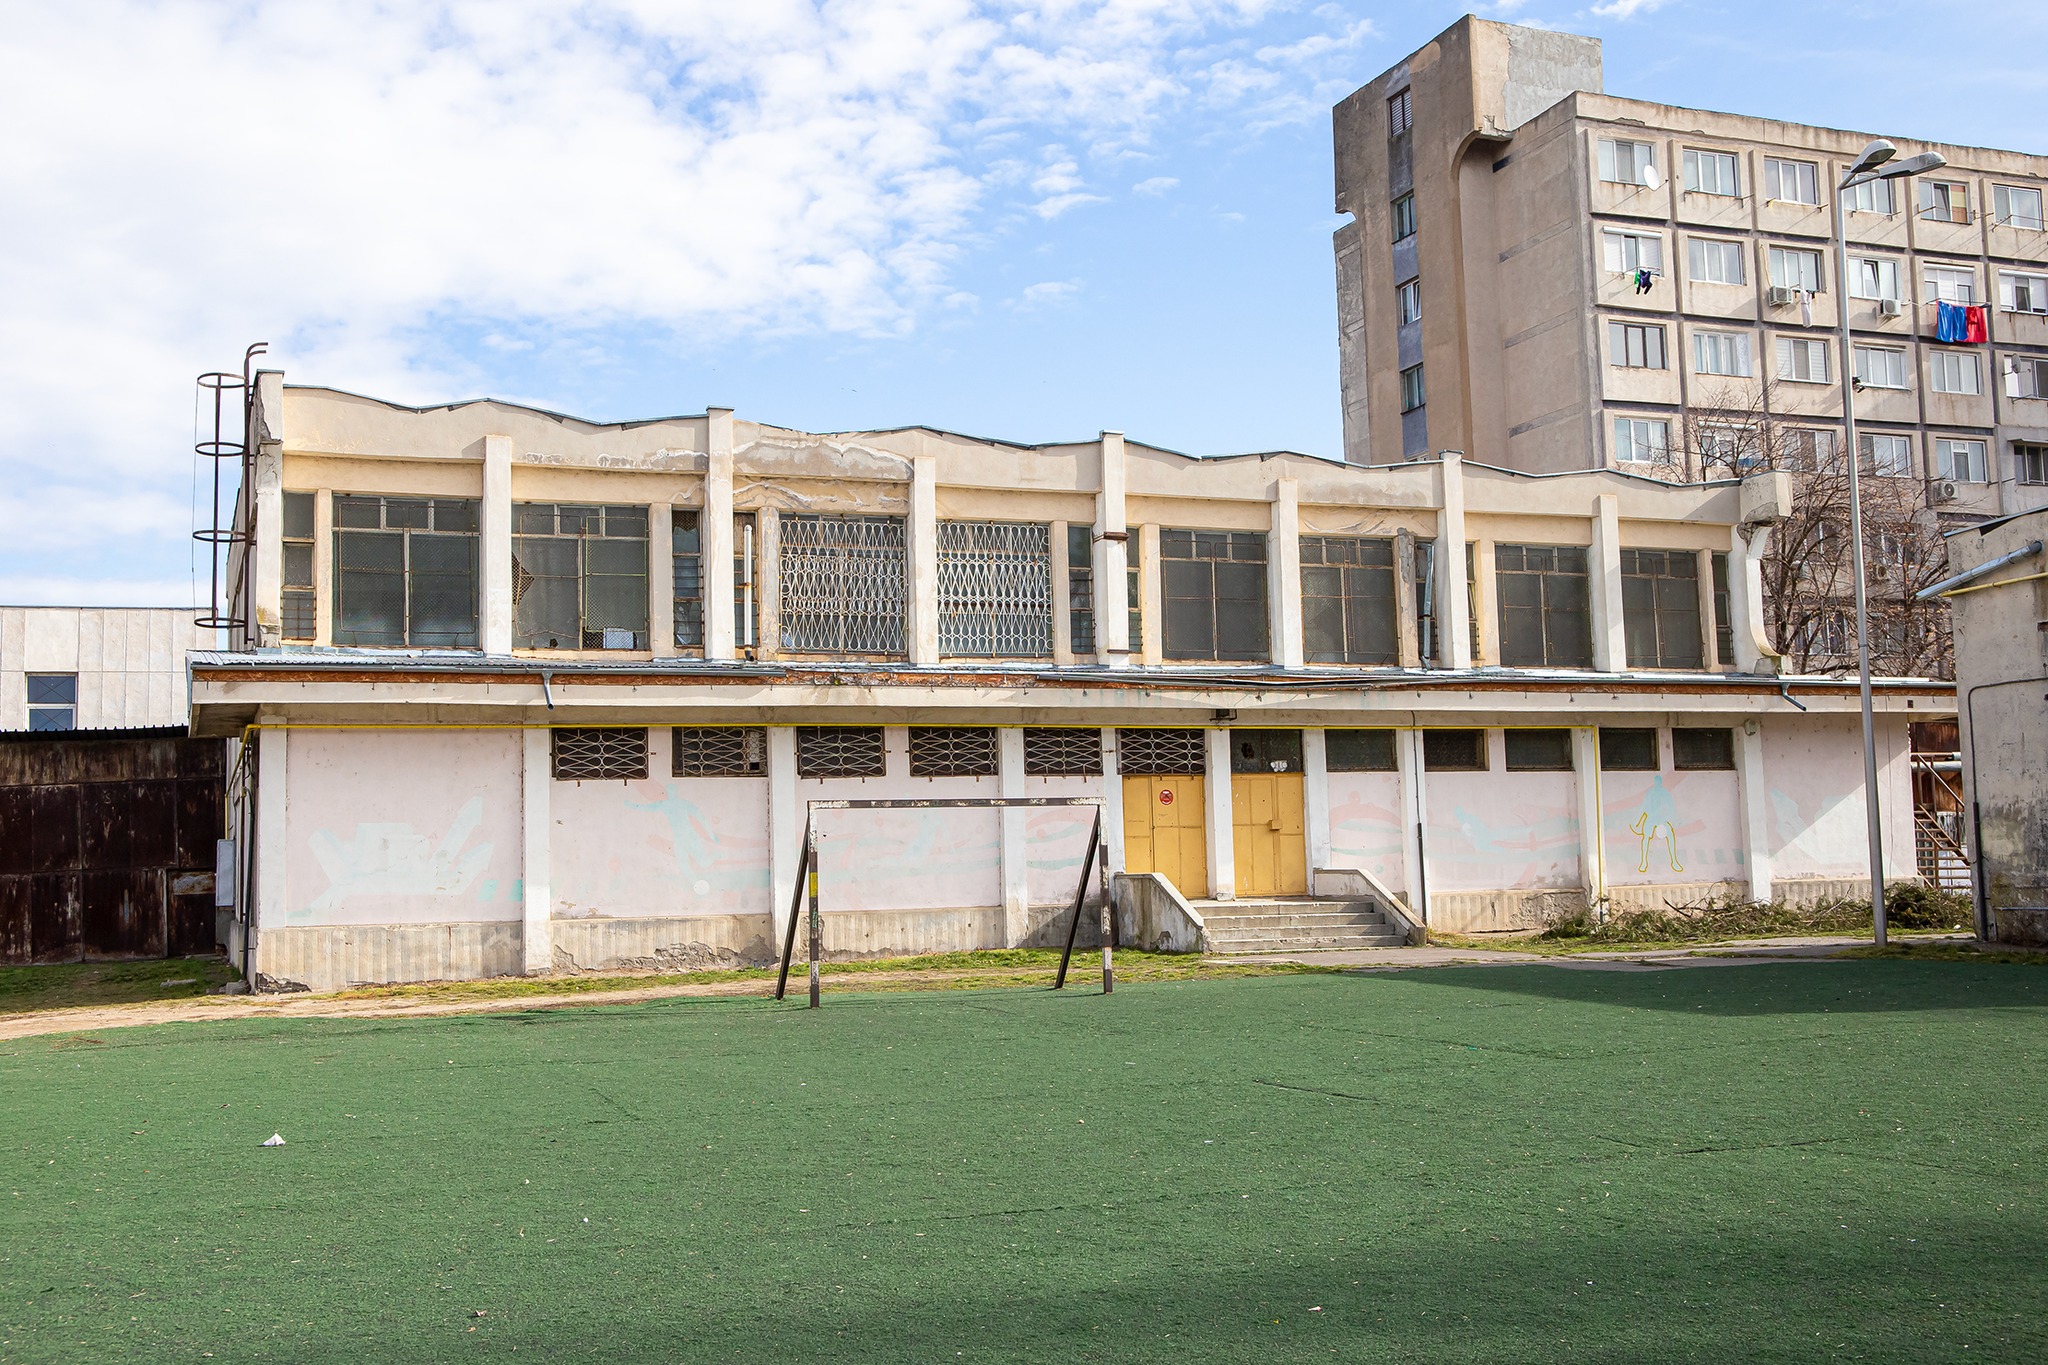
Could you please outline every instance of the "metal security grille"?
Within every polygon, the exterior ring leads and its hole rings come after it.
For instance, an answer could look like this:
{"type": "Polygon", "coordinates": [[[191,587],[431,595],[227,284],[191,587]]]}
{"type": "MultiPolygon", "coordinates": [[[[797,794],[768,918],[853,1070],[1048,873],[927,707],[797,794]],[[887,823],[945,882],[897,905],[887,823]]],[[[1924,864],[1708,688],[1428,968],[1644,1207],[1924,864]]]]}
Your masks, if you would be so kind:
{"type": "Polygon", "coordinates": [[[1034,776],[1099,776],[1104,772],[1100,730],[1090,728],[1063,728],[1027,728],[1024,732],[1024,765],[1026,774],[1034,776]]]}
{"type": "Polygon", "coordinates": [[[994,776],[997,772],[997,735],[995,729],[987,727],[911,727],[909,731],[910,772],[913,777],[994,776]]]}
{"type": "Polygon", "coordinates": [[[1360,730],[1332,729],[1325,733],[1326,770],[1332,772],[1391,772],[1397,770],[1394,731],[1387,729],[1360,730]]]}
{"type": "Polygon", "coordinates": [[[673,730],[672,773],[680,777],[759,776],[766,772],[766,732],[761,727],[677,727],[673,730]]]}
{"type": "Polygon", "coordinates": [[[1039,658],[1051,654],[1051,600],[1050,527],[1044,524],[946,521],[938,523],[938,605],[941,654],[952,656],[1039,658]]]}
{"type": "Polygon", "coordinates": [[[588,728],[555,729],[552,733],[553,776],[558,780],[595,780],[642,779],[648,776],[647,731],[637,727],[592,727],[588,728]]]}
{"type": "Polygon", "coordinates": [[[1118,760],[1120,776],[1201,775],[1206,771],[1204,733],[1197,729],[1122,729],[1117,732],[1118,760]]]}
{"type": "Polygon", "coordinates": [[[834,726],[830,727],[799,727],[796,734],[798,776],[808,778],[843,777],[886,777],[886,757],[883,732],[879,727],[834,726]]]}
{"type": "Polygon", "coordinates": [[[905,522],[900,517],[793,515],[780,519],[781,647],[796,652],[839,654],[904,654],[907,569],[905,522]]]}
{"type": "Polygon", "coordinates": [[[1699,669],[1705,667],[1697,555],[1691,551],[1623,549],[1620,554],[1627,663],[1631,668],[1699,669]]]}

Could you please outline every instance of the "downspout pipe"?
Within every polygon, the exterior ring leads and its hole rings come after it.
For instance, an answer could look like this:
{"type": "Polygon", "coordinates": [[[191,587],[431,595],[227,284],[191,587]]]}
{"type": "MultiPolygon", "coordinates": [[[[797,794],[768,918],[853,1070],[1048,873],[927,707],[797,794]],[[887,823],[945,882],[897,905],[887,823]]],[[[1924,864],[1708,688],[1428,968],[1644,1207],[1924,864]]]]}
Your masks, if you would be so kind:
{"type": "Polygon", "coordinates": [[[2019,560],[2042,554],[2044,547],[2043,540],[2034,540],[2025,546],[1931,585],[1915,593],[1915,601],[1926,601],[1946,594],[1965,585],[1985,577],[2019,560]]]}
{"type": "Polygon", "coordinates": [[[1780,698],[1803,712],[1808,711],[1808,707],[1791,696],[1789,690],[1789,683],[1781,681],[1779,692],[1780,698]]]}

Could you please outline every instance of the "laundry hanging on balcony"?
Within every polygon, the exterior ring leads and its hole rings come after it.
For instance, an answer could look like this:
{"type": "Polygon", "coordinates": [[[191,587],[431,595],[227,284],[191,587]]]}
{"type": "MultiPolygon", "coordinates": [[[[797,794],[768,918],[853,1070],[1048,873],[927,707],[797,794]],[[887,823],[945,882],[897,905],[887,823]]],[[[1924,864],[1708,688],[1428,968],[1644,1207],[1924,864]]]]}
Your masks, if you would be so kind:
{"type": "Polygon", "coordinates": [[[1958,343],[1967,340],[1968,322],[1965,309],[1962,305],[1940,301],[1937,305],[1936,340],[1942,342],[1958,343]]]}
{"type": "Polygon", "coordinates": [[[1639,268],[1634,273],[1634,292],[1638,294],[1650,293],[1654,279],[1654,272],[1646,268],[1639,268]]]}
{"type": "Polygon", "coordinates": [[[1970,343],[1984,343],[1988,341],[1987,311],[1983,306],[1965,306],[1965,334],[1963,340],[1970,343]]]}

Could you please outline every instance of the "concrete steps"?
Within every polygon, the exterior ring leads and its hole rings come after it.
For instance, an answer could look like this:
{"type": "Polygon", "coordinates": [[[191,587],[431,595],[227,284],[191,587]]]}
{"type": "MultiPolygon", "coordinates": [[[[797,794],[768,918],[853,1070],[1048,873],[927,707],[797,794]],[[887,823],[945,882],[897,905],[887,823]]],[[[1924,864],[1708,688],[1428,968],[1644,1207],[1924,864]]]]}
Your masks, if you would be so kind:
{"type": "Polygon", "coordinates": [[[1295,953],[1403,946],[1406,941],[1404,929],[1392,922],[1373,900],[1280,899],[1191,902],[1207,926],[1211,952],[1226,955],[1295,953]]]}

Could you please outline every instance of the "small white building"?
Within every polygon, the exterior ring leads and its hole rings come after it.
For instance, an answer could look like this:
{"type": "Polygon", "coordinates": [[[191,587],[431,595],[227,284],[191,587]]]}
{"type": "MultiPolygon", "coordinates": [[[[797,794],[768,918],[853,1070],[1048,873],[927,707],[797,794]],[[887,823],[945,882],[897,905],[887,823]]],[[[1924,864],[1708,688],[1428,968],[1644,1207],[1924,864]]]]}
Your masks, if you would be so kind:
{"type": "MultiPolygon", "coordinates": [[[[1861,893],[1867,886],[1857,694],[1838,679],[1779,677],[1759,638],[1756,560],[1786,497],[1783,476],[1676,486],[1608,469],[1537,477],[1441,457],[1369,469],[1284,452],[1199,460],[1122,438],[1029,447],[921,429],[818,435],[707,415],[603,425],[488,400],[420,410],[259,376],[251,409],[253,539],[230,596],[254,608],[236,647],[192,659],[193,732],[239,742],[229,795],[241,846],[238,946],[259,982],[324,986],[652,963],[767,961],[782,940],[811,800],[1091,795],[1104,803],[1111,868],[1169,888],[1192,922],[1366,886],[1413,920],[1456,931],[1500,931],[1590,906],[1861,893]]],[[[825,949],[836,956],[1055,942],[1093,817],[1087,809],[932,809],[819,815],[825,949]]],[[[1950,684],[1885,680],[1876,688],[1889,875],[1913,871],[1907,722],[1955,714],[1950,684]]]]}
{"type": "Polygon", "coordinates": [[[219,633],[195,625],[196,612],[175,608],[0,606],[0,732],[85,729],[143,729],[185,725],[187,718],[186,653],[219,647],[219,633]]]}

